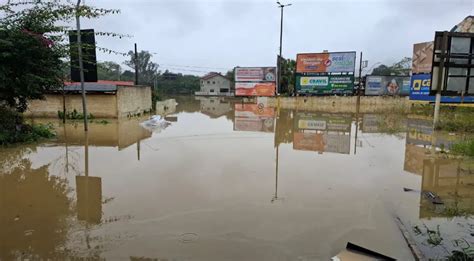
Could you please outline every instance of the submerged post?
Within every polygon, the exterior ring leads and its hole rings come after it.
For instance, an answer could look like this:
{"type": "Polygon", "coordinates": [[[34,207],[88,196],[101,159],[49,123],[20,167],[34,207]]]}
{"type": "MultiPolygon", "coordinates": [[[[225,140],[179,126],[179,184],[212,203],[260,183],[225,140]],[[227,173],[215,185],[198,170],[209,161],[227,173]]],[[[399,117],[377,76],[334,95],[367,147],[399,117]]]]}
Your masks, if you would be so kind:
{"type": "Polygon", "coordinates": [[[435,106],[434,111],[433,124],[435,128],[439,121],[439,115],[441,99],[441,94],[442,88],[444,84],[444,65],[446,57],[447,44],[448,38],[447,31],[444,31],[443,33],[440,52],[439,56],[440,58],[440,63],[438,69],[437,81],[436,92],[435,106]]]}

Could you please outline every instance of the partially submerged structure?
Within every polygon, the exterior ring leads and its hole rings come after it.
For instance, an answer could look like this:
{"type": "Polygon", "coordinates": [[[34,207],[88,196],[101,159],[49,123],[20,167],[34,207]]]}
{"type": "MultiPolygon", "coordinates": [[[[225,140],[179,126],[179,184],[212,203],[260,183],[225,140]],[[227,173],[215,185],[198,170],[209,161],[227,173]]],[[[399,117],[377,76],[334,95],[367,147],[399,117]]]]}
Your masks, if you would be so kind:
{"type": "MultiPolygon", "coordinates": [[[[152,91],[150,86],[133,85],[133,82],[115,81],[100,81],[96,82],[85,82],[85,88],[87,95],[87,111],[95,117],[104,118],[117,118],[138,115],[151,111],[152,107],[152,91]]],[[[70,112],[76,111],[82,114],[82,105],[81,88],[80,83],[75,82],[73,83],[65,83],[63,88],[46,94],[44,99],[30,101],[28,108],[25,114],[29,116],[38,117],[58,117],[58,113],[63,111],[70,112]]]]}

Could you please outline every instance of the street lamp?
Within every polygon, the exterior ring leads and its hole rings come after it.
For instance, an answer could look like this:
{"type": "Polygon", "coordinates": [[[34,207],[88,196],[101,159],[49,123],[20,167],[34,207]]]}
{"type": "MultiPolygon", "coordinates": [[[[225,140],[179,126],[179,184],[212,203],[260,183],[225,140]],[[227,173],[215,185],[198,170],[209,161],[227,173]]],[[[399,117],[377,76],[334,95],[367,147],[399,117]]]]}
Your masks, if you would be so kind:
{"type": "Polygon", "coordinates": [[[277,88],[277,92],[280,93],[281,77],[281,66],[282,48],[282,39],[283,21],[283,15],[284,7],[290,6],[293,4],[281,4],[278,0],[277,2],[278,8],[281,8],[281,15],[280,34],[280,45],[279,49],[278,66],[278,79],[277,84],[278,84],[277,88]]]}

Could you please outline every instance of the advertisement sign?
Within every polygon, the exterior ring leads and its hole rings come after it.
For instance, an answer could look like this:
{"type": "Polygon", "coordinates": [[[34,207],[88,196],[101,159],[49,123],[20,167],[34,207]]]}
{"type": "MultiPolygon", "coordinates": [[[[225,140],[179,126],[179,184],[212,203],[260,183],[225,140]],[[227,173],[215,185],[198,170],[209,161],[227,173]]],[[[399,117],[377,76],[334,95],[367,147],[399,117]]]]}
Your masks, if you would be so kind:
{"type": "Polygon", "coordinates": [[[297,61],[296,73],[338,73],[345,72],[347,73],[354,72],[355,67],[356,53],[354,52],[336,52],[332,53],[317,53],[297,54],[297,61]]]}
{"type": "Polygon", "coordinates": [[[324,94],[352,94],[354,86],[354,75],[338,75],[316,76],[300,76],[296,75],[296,85],[298,93],[324,94]]]}
{"type": "Polygon", "coordinates": [[[433,56],[434,48],[434,42],[422,42],[424,43],[420,43],[414,44],[413,48],[412,71],[413,74],[427,73],[431,73],[433,56]]]}
{"type": "Polygon", "coordinates": [[[234,131],[243,131],[266,132],[274,132],[274,119],[275,117],[274,108],[261,106],[263,104],[235,104],[234,107],[235,118],[234,121],[234,131]]]}
{"type": "Polygon", "coordinates": [[[274,82],[236,82],[235,85],[235,95],[238,96],[274,96],[276,87],[276,83],[274,82]]]}
{"type": "Polygon", "coordinates": [[[365,95],[393,95],[408,96],[410,93],[410,76],[367,76],[366,78],[365,95]]]}
{"type": "Polygon", "coordinates": [[[263,81],[274,82],[276,81],[276,67],[236,67],[234,72],[235,76],[235,82],[259,82],[263,81]]]}
{"type": "Polygon", "coordinates": [[[416,75],[412,75],[411,79],[410,90],[410,99],[417,99],[421,97],[425,97],[430,95],[431,83],[431,74],[418,74],[416,75]]]}

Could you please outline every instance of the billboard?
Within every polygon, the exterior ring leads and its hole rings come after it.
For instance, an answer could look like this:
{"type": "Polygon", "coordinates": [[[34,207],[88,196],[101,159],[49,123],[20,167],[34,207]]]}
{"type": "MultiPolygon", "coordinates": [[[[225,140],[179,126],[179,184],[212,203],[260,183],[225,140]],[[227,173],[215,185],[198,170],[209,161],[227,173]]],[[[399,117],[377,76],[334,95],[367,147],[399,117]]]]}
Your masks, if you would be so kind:
{"type": "Polygon", "coordinates": [[[410,76],[373,76],[371,75],[366,77],[365,95],[393,95],[408,96],[410,93],[410,76]]]}
{"type": "Polygon", "coordinates": [[[412,69],[412,73],[414,74],[427,73],[431,73],[433,56],[434,48],[434,42],[422,42],[424,43],[420,43],[414,44],[413,48],[412,69]]]}
{"type": "Polygon", "coordinates": [[[355,67],[356,53],[354,52],[335,52],[333,53],[317,53],[297,54],[297,63],[296,72],[299,73],[340,73],[344,72],[347,73],[354,72],[355,67]]]}
{"type": "Polygon", "coordinates": [[[234,71],[235,87],[235,96],[274,96],[276,88],[276,67],[236,67],[234,71]]]}
{"type": "Polygon", "coordinates": [[[274,96],[276,87],[276,83],[274,82],[236,82],[235,85],[235,95],[238,96],[274,96]]]}
{"type": "Polygon", "coordinates": [[[298,93],[309,94],[352,94],[354,86],[354,74],[356,54],[355,52],[335,52],[333,53],[317,53],[297,54],[296,76],[296,89],[298,93]]]}
{"type": "Polygon", "coordinates": [[[352,75],[343,76],[339,75],[312,76],[300,76],[296,75],[296,81],[297,89],[298,93],[324,94],[352,94],[354,85],[354,76],[352,75]]]}
{"type": "Polygon", "coordinates": [[[234,74],[235,82],[259,82],[263,81],[274,82],[276,81],[276,68],[274,67],[236,67],[235,70],[234,74]]]}
{"type": "Polygon", "coordinates": [[[266,132],[274,132],[274,119],[275,117],[274,108],[269,107],[265,107],[260,104],[234,104],[234,111],[235,115],[234,120],[234,131],[243,131],[266,132]]]}
{"type": "Polygon", "coordinates": [[[411,79],[410,90],[410,99],[417,99],[425,97],[430,95],[431,83],[431,74],[419,74],[415,75],[412,75],[411,79]]]}

